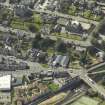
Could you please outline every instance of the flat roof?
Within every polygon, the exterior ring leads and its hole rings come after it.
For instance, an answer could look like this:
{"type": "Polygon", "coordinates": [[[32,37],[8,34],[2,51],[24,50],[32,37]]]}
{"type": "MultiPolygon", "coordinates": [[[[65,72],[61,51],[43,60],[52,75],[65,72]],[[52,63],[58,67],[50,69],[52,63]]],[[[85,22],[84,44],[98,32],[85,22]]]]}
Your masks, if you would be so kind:
{"type": "Polygon", "coordinates": [[[0,77],[0,90],[10,90],[11,88],[11,75],[7,75],[0,77]]]}

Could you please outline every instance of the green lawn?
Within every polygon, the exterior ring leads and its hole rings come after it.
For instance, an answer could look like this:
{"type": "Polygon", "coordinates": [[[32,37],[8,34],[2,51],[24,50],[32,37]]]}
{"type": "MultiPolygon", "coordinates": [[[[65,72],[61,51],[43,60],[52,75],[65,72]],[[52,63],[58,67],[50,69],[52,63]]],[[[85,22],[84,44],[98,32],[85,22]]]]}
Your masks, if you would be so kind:
{"type": "Polygon", "coordinates": [[[51,34],[54,35],[58,37],[59,38],[63,38],[75,40],[82,41],[82,40],[81,36],[77,35],[73,34],[75,35],[72,34],[68,35],[69,34],[65,34],[61,33],[63,34],[56,33],[51,34]]]}
{"type": "Polygon", "coordinates": [[[50,48],[48,48],[47,52],[49,56],[53,56],[51,55],[55,53],[54,49],[50,48]]]}
{"type": "MultiPolygon", "coordinates": [[[[95,18],[95,14],[91,13],[93,12],[89,10],[85,10],[83,13],[83,18],[85,18],[91,20],[100,21],[102,18],[102,16],[96,16],[95,18]]],[[[78,10],[78,7],[74,6],[70,6],[68,12],[69,15],[73,15],[74,17],[77,13],[81,13],[82,12],[78,10]]]]}
{"type": "Polygon", "coordinates": [[[47,68],[49,68],[48,64],[42,64],[41,63],[42,67],[47,68]]]}
{"type": "Polygon", "coordinates": [[[30,19],[26,21],[22,20],[21,18],[15,17],[13,18],[11,24],[9,25],[13,28],[17,29],[28,30],[29,25],[31,25],[31,24],[35,26],[38,30],[39,31],[41,26],[42,20],[41,22],[41,18],[39,14],[36,14],[34,13],[33,17],[30,19]]]}
{"type": "Polygon", "coordinates": [[[82,97],[78,99],[78,100],[71,104],[72,105],[98,105],[99,101],[97,101],[89,97],[85,96],[82,97]]]}
{"type": "Polygon", "coordinates": [[[33,18],[34,23],[40,23],[41,25],[42,21],[41,18],[39,14],[34,13],[33,18]]]}
{"type": "Polygon", "coordinates": [[[23,23],[12,22],[10,26],[15,29],[27,30],[27,29],[26,25],[22,24],[23,23]]]}
{"type": "Polygon", "coordinates": [[[53,91],[57,91],[59,89],[59,85],[53,83],[48,85],[49,89],[51,89],[53,91]]]}
{"type": "Polygon", "coordinates": [[[105,105],[105,101],[100,104],[101,105],[105,105]]]}
{"type": "Polygon", "coordinates": [[[77,8],[74,6],[70,6],[68,12],[68,14],[73,15],[75,15],[77,12],[77,8]]]}

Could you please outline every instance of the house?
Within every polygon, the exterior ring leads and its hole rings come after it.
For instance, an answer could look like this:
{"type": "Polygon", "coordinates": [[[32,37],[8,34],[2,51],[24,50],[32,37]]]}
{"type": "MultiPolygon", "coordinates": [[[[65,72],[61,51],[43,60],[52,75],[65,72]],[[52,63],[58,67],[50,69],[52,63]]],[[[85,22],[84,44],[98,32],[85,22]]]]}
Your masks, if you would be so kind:
{"type": "Polygon", "coordinates": [[[57,25],[56,24],[52,30],[52,32],[56,32],[60,33],[62,28],[62,26],[58,24],[57,25]]]}
{"type": "Polygon", "coordinates": [[[58,1],[54,0],[52,0],[49,4],[48,6],[47,4],[47,9],[53,11],[56,9],[57,9],[58,3],[58,1]]]}
{"type": "Polygon", "coordinates": [[[96,53],[96,56],[100,62],[104,62],[103,61],[105,58],[105,53],[101,51],[100,51],[96,53]]]}
{"type": "Polygon", "coordinates": [[[10,4],[16,4],[14,3],[19,4],[20,0],[10,0],[10,4]]]}
{"type": "Polygon", "coordinates": [[[11,75],[5,75],[1,77],[0,78],[0,90],[3,91],[10,91],[11,89],[11,75]]]}
{"type": "MultiPolygon", "coordinates": [[[[11,92],[0,92],[0,104],[3,103],[6,105],[10,105],[7,103],[11,103],[11,92]]],[[[2,80],[2,82],[3,82],[3,81],[2,80]]]]}
{"type": "Polygon", "coordinates": [[[42,14],[41,17],[42,17],[42,21],[45,23],[55,23],[56,24],[58,17],[53,15],[46,14],[42,14]]]}
{"type": "Polygon", "coordinates": [[[61,33],[66,33],[67,31],[65,27],[62,27],[61,29],[61,33]]]}
{"type": "Polygon", "coordinates": [[[22,78],[15,77],[17,78],[13,77],[12,80],[12,85],[13,87],[16,86],[22,85],[22,78]]]}
{"type": "Polygon", "coordinates": [[[57,25],[58,24],[65,26],[68,24],[68,19],[63,18],[59,18],[57,21],[57,25]]]}
{"type": "Polygon", "coordinates": [[[41,32],[44,36],[45,34],[49,35],[50,33],[50,28],[52,28],[48,25],[43,24],[45,25],[41,28],[41,32]]]}
{"type": "Polygon", "coordinates": [[[6,2],[6,0],[0,0],[0,3],[2,3],[6,2]]]}
{"type": "Polygon", "coordinates": [[[31,10],[29,9],[27,8],[29,7],[23,6],[16,6],[14,10],[15,11],[15,15],[18,16],[23,19],[29,19],[33,14],[31,10]]]}
{"type": "Polygon", "coordinates": [[[68,31],[75,33],[82,33],[83,32],[83,28],[79,22],[77,21],[71,21],[71,23],[69,27],[68,28],[67,27],[68,31]]]}
{"type": "Polygon", "coordinates": [[[48,54],[45,52],[40,51],[37,55],[37,61],[41,63],[46,63],[47,61],[48,54]]]}
{"type": "Polygon", "coordinates": [[[16,103],[16,105],[23,105],[23,102],[21,100],[17,100],[16,103]]]}
{"type": "Polygon", "coordinates": [[[103,13],[101,8],[99,7],[97,7],[93,9],[93,13],[97,15],[102,15],[103,13]]]}
{"type": "Polygon", "coordinates": [[[75,50],[79,52],[86,51],[86,48],[80,46],[76,46],[75,50]]]}
{"type": "Polygon", "coordinates": [[[34,2],[38,0],[21,0],[20,3],[22,5],[30,5],[36,3],[34,2]]]}

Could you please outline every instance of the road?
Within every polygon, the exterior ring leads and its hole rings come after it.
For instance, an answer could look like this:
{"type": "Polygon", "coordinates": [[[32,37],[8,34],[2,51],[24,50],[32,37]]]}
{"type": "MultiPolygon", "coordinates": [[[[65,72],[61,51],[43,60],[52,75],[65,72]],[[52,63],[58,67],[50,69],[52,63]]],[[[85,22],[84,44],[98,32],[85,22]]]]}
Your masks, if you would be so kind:
{"type": "MultiPolygon", "coordinates": [[[[67,42],[72,43],[72,42],[76,45],[80,45],[86,47],[91,46],[91,44],[89,40],[85,41],[82,41],[70,39],[61,37],[64,42],[67,42]]],[[[56,36],[48,35],[50,36],[46,36],[53,40],[57,40],[57,37],[56,36]]]]}
{"type": "MultiPolygon", "coordinates": [[[[53,12],[49,10],[41,9],[37,9],[38,3],[39,5],[40,0],[37,0],[39,1],[35,4],[34,9],[30,9],[29,7],[30,10],[40,13],[44,13],[56,16],[68,19],[71,19],[76,20],[82,22],[89,23],[93,24],[98,25],[99,22],[93,20],[89,20],[81,17],[79,16],[74,16],[66,14],[60,13],[56,11],[53,12]]],[[[11,4],[13,5],[9,4],[9,0],[8,0],[4,3],[0,3],[0,5],[10,8],[12,10],[13,10],[15,5],[11,4]]],[[[24,7],[24,5],[21,5],[22,6],[24,7]]],[[[20,5],[16,5],[19,6],[20,6],[20,5]]],[[[47,1],[46,0],[46,2],[47,2],[47,1]]],[[[45,4],[46,4],[46,3],[45,2],[45,4]]]]}
{"type": "Polygon", "coordinates": [[[90,72],[96,69],[105,65],[105,62],[103,62],[101,63],[96,65],[91,67],[92,68],[87,69],[87,72],[90,72]]]}
{"type": "Polygon", "coordinates": [[[96,3],[101,6],[105,6],[105,3],[99,2],[96,3]]]}
{"type": "Polygon", "coordinates": [[[7,4],[8,5],[10,1],[11,0],[6,0],[5,4],[7,4]]]}
{"type": "MultiPolygon", "coordinates": [[[[46,69],[44,68],[40,65],[40,64],[35,62],[25,61],[21,59],[17,59],[13,58],[14,61],[15,60],[17,62],[23,62],[27,63],[30,67],[30,69],[24,70],[8,71],[0,71],[0,75],[12,74],[13,76],[17,76],[30,75],[30,73],[40,72],[41,71],[46,69]]],[[[0,55],[1,56],[7,59],[9,59],[10,58],[12,61],[12,57],[11,59],[9,56],[6,56],[0,55]]]]}
{"type": "Polygon", "coordinates": [[[105,100],[105,89],[101,86],[99,85],[95,82],[88,76],[86,74],[84,75],[80,75],[80,78],[94,90],[92,91],[94,91],[98,92],[105,100]]]}
{"type": "Polygon", "coordinates": [[[0,26],[0,30],[4,32],[9,32],[10,31],[14,33],[18,33],[19,32],[23,33],[28,36],[34,38],[35,37],[35,33],[29,32],[31,31],[26,31],[18,29],[14,29],[9,27],[3,27],[1,24],[0,26]]]}
{"type": "Polygon", "coordinates": [[[90,78],[86,72],[88,71],[85,70],[81,70],[79,71],[75,72],[77,71],[71,73],[69,70],[68,72],[72,77],[72,73],[73,75],[77,76],[81,77],[79,78],[81,79],[89,86],[94,90],[92,91],[94,91],[98,92],[105,100],[105,89],[101,86],[99,85],[94,81],[90,78]],[[74,73],[75,74],[73,74],[73,73],[74,73]]]}
{"type": "Polygon", "coordinates": [[[35,9],[33,10],[31,10],[36,12],[49,14],[55,16],[57,16],[63,18],[76,20],[82,22],[89,23],[93,24],[98,25],[98,22],[91,20],[86,19],[79,16],[74,16],[61,13],[60,13],[56,11],[53,12],[49,10],[41,10],[37,9],[39,10],[35,9]]]}
{"type": "MultiPolygon", "coordinates": [[[[61,70],[66,71],[71,75],[69,76],[73,76],[72,77],[78,76],[88,85],[95,91],[96,91],[102,96],[105,98],[105,90],[91,79],[87,74],[86,72],[88,71],[81,69],[81,70],[67,69],[60,68],[58,69],[46,69],[49,70],[63,71],[61,70]]],[[[23,70],[19,71],[21,70],[15,71],[6,71],[0,72],[1,76],[3,73],[3,75],[7,74],[11,74],[15,76],[19,76],[28,75],[31,73],[39,72],[43,70],[47,70],[45,69],[47,68],[43,68],[40,64],[34,62],[26,61],[20,59],[16,59],[14,58],[15,61],[20,62],[22,61],[28,63],[28,64],[30,67],[30,69],[28,70],[23,70]]],[[[1,55],[4,56],[2,57],[9,58],[9,56],[5,56],[1,55]]],[[[102,65],[104,64],[103,62],[102,65]]],[[[100,66],[95,66],[98,67],[100,66]]]]}
{"type": "MultiPolygon", "coordinates": [[[[0,30],[3,32],[7,32],[12,31],[10,32],[16,33],[20,32],[23,33],[29,37],[34,38],[35,37],[35,33],[33,33],[31,32],[18,29],[14,29],[9,27],[3,27],[1,24],[0,26],[0,30]]],[[[85,41],[81,41],[75,40],[75,41],[71,39],[63,38],[62,36],[62,40],[64,40],[64,42],[69,42],[70,43],[74,42],[74,44],[79,45],[86,47],[91,45],[92,44],[88,41],[83,42],[85,41]]],[[[46,36],[48,37],[53,40],[57,40],[56,36],[46,36]]],[[[45,36],[41,36],[44,37],[45,37],[45,36]]]]}
{"type": "MultiPolygon", "coordinates": [[[[49,10],[37,9],[36,8],[39,2],[39,0],[34,7],[35,8],[30,10],[40,13],[44,13],[56,16],[68,19],[71,19],[76,20],[82,22],[89,23],[93,24],[98,25],[99,22],[91,20],[86,19],[79,16],[74,16],[66,14],[60,13],[56,11],[53,12],[49,10]]],[[[15,5],[11,4],[13,5],[6,3],[0,3],[2,5],[8,7],[13,10],[13,9],[15,5]]],[[[17,6],[21,6],[20,5],[17,5],[17,6]]],[[[23,6],[25,5],[21,5],[22,6],[23,6]]]]}
{"type": "MultiPolygon", "coordinates": [[[[76,20],[82,22],[89,23],[93,24],[98,25],[99,22],[91,20],[86,19],[79,16],[74,16],[66,14],[61,13],[56,11],[53,12],[49,10],[41,9],[36,9],[37,5],[35,5],[35,8],[30,10],[41,13],[44,13],[56,16],[64,18],[76,20]]],[[[14,7],[9,4],[9,6],[13,8],[14,7]]],[[[37,4],[39,3],[38,1],[37,4]]],[[[23,4],[23,6],[24,6],[24,5],[23,4]]]]}
{"type": "Polygon", "coordinates": [[[105,73],[105,70],[100,70],[102,71],[91,72],[93,73],[88,73],[89,75],[100,74],[105,73]]]}
{"type": "Polygon", "coordinates": [[[50,70],[58,72],[56,71],[60,72],[58,71],[65,71],[65,69],[61,68],[55,68],[57,69],[52,68],[54,69],[50,68],[45,68],[41,66],[42,65],[36,62],[32,62],[28,60],[17,59],[14,57],[10,58],[12,57],[8,56],[0,55],[1,57],[5,57],[4,58],[13,60],[17,62],[23,62],[27,63],[30,67],[30,69],[24,70],[8,71],[2,71],[4,70],[0,71],[0,75],[2,76],[3,75],[8,75],[9,74],[14,76],[18,76],[22,77],[24,75],[31,75],[29,74],[39,72],[43,70],[47,71],[50,70]]]}

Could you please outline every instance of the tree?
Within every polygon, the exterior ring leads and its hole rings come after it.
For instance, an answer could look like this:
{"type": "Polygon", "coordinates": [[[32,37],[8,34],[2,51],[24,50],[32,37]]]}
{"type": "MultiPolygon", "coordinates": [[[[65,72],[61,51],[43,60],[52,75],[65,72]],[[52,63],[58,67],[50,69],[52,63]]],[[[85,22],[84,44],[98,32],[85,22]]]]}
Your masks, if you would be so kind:
{"type": "Polygon", "coordinates": [[[50,46],[51,39],[50,41],[49,37],[48,39],[42,39],[39,43],[40,49],[45,50],[50,46]]]}
{"type": "Polygon", "coordinates": [[[84,66],[85,65],[87,64],[87,50],[85,51],[83,51],[80,58],[80,64],[84,66]]]}
{"type": "Polygon", "coordinates": [[[92,38],[91,42],[93,45],[97,45],[98,43],[97,39],[96,38],[92,38]]]}
{"type": "Polygon", "coordinates": [[[34,25],[30,24],[32,25],[29,25],[29,30],[33,33],[38,32],[38,28],[34,25]]]}
{"type": "Polygon", "coordinates": [[[55,49],[56,51],[64,53],[66,50],[66,46],[64,42],[60,39],[58,39],[55,45],[55,49]]]}
{"type": "Polygon", "coordinates": [[[97,32],[93,32],[93,37],[95,38],[99,38],[99,33],[97,32]]]}
{"type": "Polygon", "coordinates": [[[42,39],[40,33],[37,33],[33,41],[32,42],[32,48],[39,48],[39,41],[42,39]]]}
{"type": "Polygon", "coordinates": [[[105,28],[104,30],[105,24],[105,17],[100,23],[98,27],[97,28],[97,32],[102,33],[100,34],[105,34],[105,28]]]}

